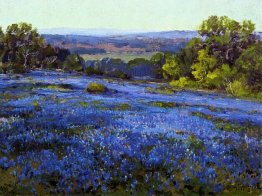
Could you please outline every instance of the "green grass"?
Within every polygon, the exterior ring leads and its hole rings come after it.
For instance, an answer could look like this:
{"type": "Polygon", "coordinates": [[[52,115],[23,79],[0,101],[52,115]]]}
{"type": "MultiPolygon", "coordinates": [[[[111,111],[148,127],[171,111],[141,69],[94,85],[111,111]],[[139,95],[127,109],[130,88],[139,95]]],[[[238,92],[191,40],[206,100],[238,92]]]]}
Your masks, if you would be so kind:
{"type": "Polygon", "coordinates": [[[147,87],[146,90],[148,93],[161,94],[170,95],[174,94],[174,90],[170,88],[164,87],[155,88],[147,87]]]}
{"type": "Polygon", "coordinates": [[[79,104],[80,106],[84,107],[88,107],[89,105],[89,103],[84,101],[80,101],[79,104]]]}
{"type": "Polygon", "coordinates": [[[120,111],[124,111],[132,109],[131,108],[131,106],[127,103],[124,103],[114,106],[114,110],[120,111]]]}
{"type": "Polygon", "coordinates": [[[84,58],[85,62],[87,60],[99,60],[106,57],[112,58],[116,58],[121,59],[127,63],[127,62],[136,58],[144,58],[148,60],[156,53],[154,52],[147,52],[139,54],[140,53],[131,52],[127,53],[123,53],[111,52],[113,53],[98,54],[92,55],[88,54],[84,54],[80,55],[84,58]]]}
{"type": "Polygon", "coordinates": [[[67,91],[71,90],[69,87],[61,85],[49,85],[45,88],[57,91],[67,91]]]}
{"type": "Polygon", "coordinates": [[[150,105],[155,107],[166,108],[173,108],[181,106],[173,102],[168,102],[156,101],[152,101],[148,103],[150,104],[150,105]]]}
{"type": "Polygon", "coordinates": [[[210,115],[205,114],[200,112],[192,112],[192,115],[209,120],[209,121],[213,122],[214,126],[218,129],[225,131],[241,132],[243,131],[247,133],[248,135],[256,137],[259,135],[261,128],[261,127],[254,125],[249,122],[242,123],[236,122],[230,122],[224,119],[210,115]]]}

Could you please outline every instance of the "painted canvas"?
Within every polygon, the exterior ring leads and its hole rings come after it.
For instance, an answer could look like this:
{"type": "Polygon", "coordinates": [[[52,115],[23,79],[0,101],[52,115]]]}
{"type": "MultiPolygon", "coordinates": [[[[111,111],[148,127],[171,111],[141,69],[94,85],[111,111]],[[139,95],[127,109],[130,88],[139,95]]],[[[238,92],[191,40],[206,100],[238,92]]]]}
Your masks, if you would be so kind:
{"type": "Polygon", "coordinates": [[[262,116],[262,0],[256,0],[4,0],[0,0],[0,191],[0,195],[156,195],[261,195],[262,147],[261,149],[262,116]]]}

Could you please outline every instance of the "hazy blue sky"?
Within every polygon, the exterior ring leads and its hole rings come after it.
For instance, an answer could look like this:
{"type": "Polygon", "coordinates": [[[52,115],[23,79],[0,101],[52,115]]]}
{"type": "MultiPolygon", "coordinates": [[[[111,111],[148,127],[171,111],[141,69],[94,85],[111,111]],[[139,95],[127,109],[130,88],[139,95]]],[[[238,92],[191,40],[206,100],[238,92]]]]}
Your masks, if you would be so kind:
{"type": "Polygon", "coordinates": [[[9,24],[24,21],[29,22],[38,28],[66,27],[81,28],[113,28],[127,30],[171,30],[175,29],[182,30],[192,30],[197,28],[201,21],[211,15],[226,15],[237,20],[250,19],[256,23],[256,29],[262,31],[262,0],[0,0],[0,25],[4,27],[9,24]]]}

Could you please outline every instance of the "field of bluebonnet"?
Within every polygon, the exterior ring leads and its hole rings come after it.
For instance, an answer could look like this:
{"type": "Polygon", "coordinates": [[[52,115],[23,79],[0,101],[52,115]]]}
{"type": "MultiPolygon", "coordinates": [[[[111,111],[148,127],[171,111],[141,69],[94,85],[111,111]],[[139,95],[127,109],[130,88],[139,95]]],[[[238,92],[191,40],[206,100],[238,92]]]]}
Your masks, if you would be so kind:
{"type": "Polygon", "coordinates": [[[262,103],[237,99],[214,93],[182,91],[166,94],[162,94],[151,89],[157,89],[161,84],[151,82],[129,81],[107,78],[91,77],[60,72],[44,71],[34,71],[23,75],[0,75],[0,195],[29,194],[76,194],[85,193],[89,194],[150,195],[196,195],[213,194],[260,195],[261,156],[262,103]],[[105,85],[109,90],[104,93],[97,94],[85,92],[85,88],[89,83],[94,81],[105,85]]]}

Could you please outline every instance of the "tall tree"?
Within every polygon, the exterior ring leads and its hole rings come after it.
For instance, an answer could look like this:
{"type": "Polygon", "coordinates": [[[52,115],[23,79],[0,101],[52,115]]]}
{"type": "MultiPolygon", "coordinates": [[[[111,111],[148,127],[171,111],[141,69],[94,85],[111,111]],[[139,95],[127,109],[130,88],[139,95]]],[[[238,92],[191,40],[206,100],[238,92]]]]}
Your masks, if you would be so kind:
{"type": "Polygon", "coordinates": [[[6,54],[6,58],[3,60],[9,63],[15,63],[22,64],[25,70],[29,70],[30,68],[30,58],[37,55],[39,51],[39,48],[43,46],[43,39],[38,33],[36,29],[33,29],[31,24],[24,23],[21,23],[17,24],[13,24],[7,27],[6,34],[5,33],[6,54]]]}
{"type": "Polygon", "coordinates": [[[217,59],[218,63],[216,67],[225,64],[232,66],[239,57],[243,51],[256,42],[256,37],[253,33],[255,29],[255,25],[249,20],[245,20],[241,23],[238,22],[226,16],[220,16],[222,17],[215,16],[211,16],[206,20],[204,20],[200,26],[199,34],[205,38],[205,46],[208,47],[209,54],[214,56],[217,59]]]}

